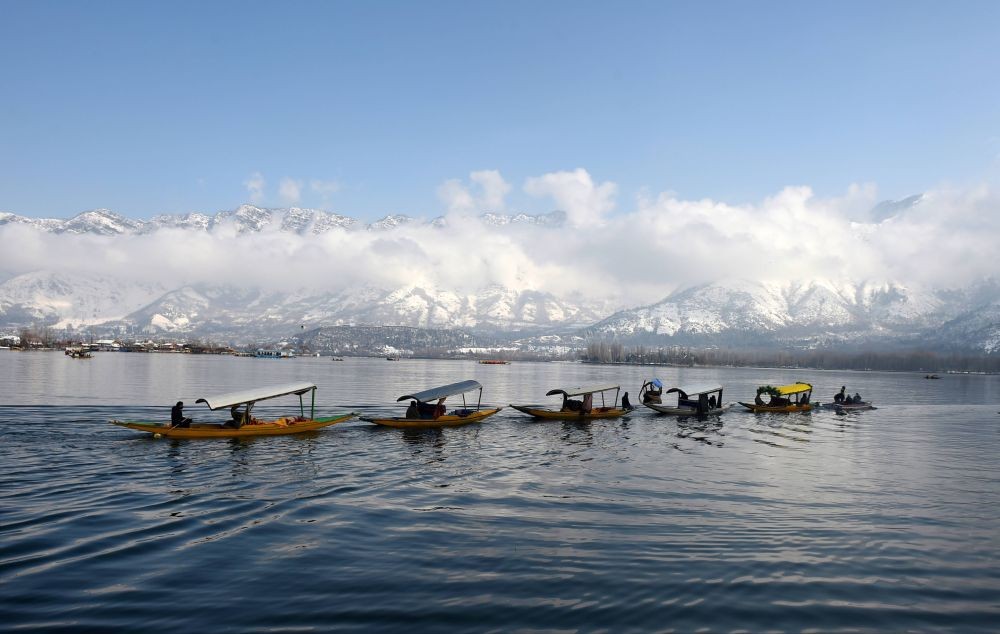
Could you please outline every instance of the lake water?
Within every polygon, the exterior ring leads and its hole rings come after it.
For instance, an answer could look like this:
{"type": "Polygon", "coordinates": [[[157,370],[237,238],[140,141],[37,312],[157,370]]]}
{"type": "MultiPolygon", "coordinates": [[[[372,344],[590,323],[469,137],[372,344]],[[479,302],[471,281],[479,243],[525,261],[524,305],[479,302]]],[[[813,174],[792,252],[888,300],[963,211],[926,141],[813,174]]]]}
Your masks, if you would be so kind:
{"type": "Polygon", "coordinates": [[[300,358],[285,360],[98,352],[92,360],[72,360],[59,353],[0,353],[0,629],[177,631],[404,630],[463,631],[895,631],[912,630],[997,631],[1000,621],[1000,376],[947,376],[931,382],[918,375],[759,369],[613,367],[564,363],[516,363],[500,367],[457,361],[300,358]],[[818,388],[814,399],[828,400],[841,384],[873,400],[881,409],[852,414],[755,415],[734,410],[704,421],[658,417],[643,409],[624,419],[589,423],[534,422],[509,408],[484,423],[446,430],[404,431],[351,422],[301,436],[239,440],[173,441],[107,425],[108,418],[167,419],[171,403],[182,398],[198,421],[221,417],[193,406],[198,395],[305,379],[319,384],[318,412],[400,413],[394,399],[405,392],[470,378],[483,382],[485,403],[544,402],[550,387],[619,381],[635,403],[642,380],[655,374],[669,384],[721,383],[728,401],[752,399],[755,386],[806,380],[818,388]]]}

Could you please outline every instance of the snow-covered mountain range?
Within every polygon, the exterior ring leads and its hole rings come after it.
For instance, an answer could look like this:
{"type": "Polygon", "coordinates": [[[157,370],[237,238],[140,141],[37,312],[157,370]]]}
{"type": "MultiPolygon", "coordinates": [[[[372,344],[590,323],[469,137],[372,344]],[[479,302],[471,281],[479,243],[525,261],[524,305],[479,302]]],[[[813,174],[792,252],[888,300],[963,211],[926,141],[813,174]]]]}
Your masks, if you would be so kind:
{"type": "MultiPolygon", "coordinates": [[[[302,288],[271,292],[254,287],[204,283],[176,287],[128,281],[108,274],[38,270],[0,281],[0,330],[43,324],[62,329],[127,332],[152,336],[210,336],[233,342],[283,336],[302,329],[351,325],[384,325],[467,330],[515,338],[566,335],[579,342],[592,338],[671,345],[716,346],[780,345],[814,347],[878,344],[1000,353],[1000,283],[989,279],[962,289],[937,289],[894,281],[807,279],[777,282],[731,279],[676,290],[655,304],[618,311],[607,301],[574,295],[559,296],[536,290],[491,285],[464,293],[423,282],[385,288],[366,285],[349,286],[333,293],[302,288]]],[[[160,215],[148,220],[135,220],[107,210],[91,210],[66,220],[29,218],[0,212],[0,225],[22,225],[46,233],[121,236],[150,234],[165,229],[207,233],[227,226],[239,233],[277,231],[308,235],[335,231],[386,231],[413,221],[440,228],[449,222],[444,216],[427,222],[393,214],[368,225],[347,216],[311,209],[266,209],[246,204],[234,210],[208,214],[160,215]]],[[[523,224],[541,227],[563,227],[566,214],[555,212],[540,215],[484,213],[477,217],[487,228],[523,224]]],[[[921,202],[918,196],[872,210],[880,218],[892,217],[921,202]]]]}
{"type": "Polygon", "coordinates": [[[145,334],[210,334],[228,338],[280,336],[293,329],[343,325],[395,325],[430,328],[461,328],[498,331],[566,330],[585,327],[606,315],[610,307],[599,302],[562,300],[546,293],[491,286],[472,294],[410,285],[392,290],[358,287],[332,293],[309,291],[278,292],[228,286],[193,285],[174,289],[126,283],[100,276],[38,272],[18,276],[0,284],[0,328],[44,323],[57,328],[80,328],[103,324],[105,328],[126,329],[145,334]]]}
{"type": "Polygon", "coordinates": [[[758,282],[743,280],[727,280],[678,290],[656,304],[617,312],[586,330],[591,337],[614,338],[662,344],[699,345],[765,346],[777,343],[816,347],[877,343],[994,352],[1000,351],[1000,285],[988,280],[964,290],[945,292],[888,282],[835,282],[827,279],[786,282],[758,282]]]}
{"type": "MultiPolygon", "coordinates": [[[[198,213],[157,215],[148,220],[131,219],[108,209],[88,210],[68,219],[32,218],[0,211],[0,226],[11,224],[27,226],[50,233],[91,234],[112,236],[146,234],[165,228],[209,231],[225,225],[233,225],[239,233],[258,232],[272,228],[299,234],[320,234],[334,229],[357,230],[386,230],[418,220],[405,215],[388,215],[367,225],[351,217],[321,210],[292,207],[272,209],[246,204],[234,210],[226,210],[211,214],[198,213]]],[[[565,214],[560,211],[540,215],[484,213],[478,217],[487,225],[498,226],[513,224],[528,224],[558,227],[565,220],[565,214]]],[[[429,221],[434,226],[444,226],[448,221],[443,216],[429,221]]]]}
{"type": "Polygon", "coordinates": [[[0,329],[39,324],[78,330],[94,327],[97,332],[123,331],[146,336],[208,336],[235,341],[283,336],[303,328],[352,325],[385,325],[477,331],[521,337],[556,333],[637,343],[672,345],[766,346],[776,344],[811,347],[879,344],[1000,353],[1000,285],[989,281],[962,291],[941,292],[889,283],[835,283],[829,280],[777,283],[732,280],[682,289],[654,304],[613,313],[608,305],[576,298],[559,298],[537,291],[518,291],[493,285],[471,294],[412,285],[390,290],[362,286],[331,293],[304,291],[278,292],[228,286],[192,285],[174,289],[123,282],[107,277],[36,272],[12,278],[0,285],[0,329]]]}

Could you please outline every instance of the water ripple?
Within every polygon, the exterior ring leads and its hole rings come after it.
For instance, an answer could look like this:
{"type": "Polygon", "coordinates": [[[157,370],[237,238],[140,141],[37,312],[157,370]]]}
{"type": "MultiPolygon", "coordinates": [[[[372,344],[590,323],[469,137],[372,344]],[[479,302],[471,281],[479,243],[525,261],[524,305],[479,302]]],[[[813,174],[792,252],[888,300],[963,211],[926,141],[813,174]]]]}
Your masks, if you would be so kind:
{"type": "MultiPolygon", "coordinates": [[[[193,442],[151,438],[105,424],[110,417],[153,418],[164,408],[88,405],[78,396],[70,406],[0,406],[0,621],[6,628],[174,631],[181,629],[259,631],[336,630],[535,631],[852,631],[919,630],[992,631],[1000,620],[1000,534],[1000,469],[995,459],[999,436],[994,404],[973,401],[962,407],[905,404],[909,388],[904,375],[871,375],[884,392],[899,396],[901,404],[858,414],[755,415],[734,411],[704,420],[661,417],[640,410],[622,421],[533,423],[509,409],[481,424],[446,430],[400,431],[353,422],[302,436],[193,442]]],[[[498,401],[541,383],[583,382],[594,369],[563,364],[524,364],[495,372],[498,401]]],[[[367,414],[396,412],[357,380],[330,399],[367,414]]],[[[696,377],[736,385],[754,383],[739,370],[696,377]]],[[[455,372],[449,362],[425,362],[418,372],[433,378],[455,372]]],[[[1000,393],[967,385],[967,395],[1000,393]]],[[[378,386],[390,381],[383,375],[366,382],[378,386]]],[[[831,385],[852,382],[832,374],[831,385]]]]}

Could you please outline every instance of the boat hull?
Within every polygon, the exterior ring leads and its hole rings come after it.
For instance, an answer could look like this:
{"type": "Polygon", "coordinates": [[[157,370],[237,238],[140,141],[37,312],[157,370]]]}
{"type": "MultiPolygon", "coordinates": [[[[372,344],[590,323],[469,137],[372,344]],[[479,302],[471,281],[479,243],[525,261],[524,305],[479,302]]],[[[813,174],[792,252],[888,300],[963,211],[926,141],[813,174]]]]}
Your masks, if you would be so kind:
{"type": "Polygon", "coordinates": [[[362,420],[383,426],[405,429],[412,429],[453,427],[465,425],[480,421],[499,412],[503,408],[494,408],[477,411],[464,416],[452,415],[447,414],[434,419],[383,418],[363,418],[362,420]]]}
{"type": "Polygon", "coordinates": [[[616,418],[623,416],[627,413],[626,410],[618,408],[599,408],[592,410],[588,415],[581,412],[572,412],[556,411],[528,406],[511,404],[511,407],[536,418],[550,420],[569,420],[573,421],[616,418]]]}
{"type": "Polygon", "coordinates": [[[724,413],[728,408],[727,404],[721,407],[712,408],[700,414],[696,409],[692,408],[674,407],[661,405],[654,403],[642,403],[647,407],[658,413],[666,415],[679,416],[718,415],[724,413]]]}
{"type": "Polygon", "coordinates": [[[740,402],[741,405],[755,413],[784,413],[807,412],[813,409],[812,404],[779,406],[757,405],[752,403],[740,402]]]}
{"type": "Polygon", "coordinates": [[[839,411],[862,411],[878,409],[869,402],[864,402],[857,404],[831,403],[824,403],[816,407],[824,409],[829,409],[839,411]]]}
{"type": "Polygon", "coordinates": [[[112,424],[139,431],[160,435],[164,437],[181,439],[212,438],[230,438],[286,435],[313,431],[349,420],[355,415],[352,413],[334,417],[302,421],[283,419],[245,425],[239,428],[226,427],[220,424],[201,424],[193,423],[190,428],[172,427],[168,424],[112,420],[112,424]]]}

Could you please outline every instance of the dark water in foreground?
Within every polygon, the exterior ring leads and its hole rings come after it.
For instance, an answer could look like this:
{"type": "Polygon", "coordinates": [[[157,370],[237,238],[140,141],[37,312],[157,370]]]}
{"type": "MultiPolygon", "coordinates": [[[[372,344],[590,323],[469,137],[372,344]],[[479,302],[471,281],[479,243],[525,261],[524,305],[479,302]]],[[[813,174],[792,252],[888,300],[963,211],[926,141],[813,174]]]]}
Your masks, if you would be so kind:
{"type": "Polygon", "coordinates": [[[53,353],[0,353],[0,629],[107,629],[154,631],[364,630],[706,631],[996,631],[1000,622],[1000,377],[947,377],[930,382],[913,375],[766,370],[642,368],[539,363],[492,367],[463,362],[295,359],[286,361],[108,353],[77,362],[53,353]],[[162,418],[173,400],[242,387],[304,379],[320,383],[320,411],[392,412],[394,396],[410,390],[472,377],[484,382],[489,402],[543,402],[550,386],[620,380],[634,398],[643,378],[655,373],[669,383],[721,382],[728,401],[752,397],[754,385],[811,379],[824,399],[843,383],[876,401],[880,410],[843,416],[826,412],[785,416],[732,413],[704,421],[660,418],[645,409],[623,420],[589,423],[533,423],[509,409],[478,426],[408,433],[354,422],[303,436],[249,440],[169,441],[106,425],[107,418],[162,418]]]}

